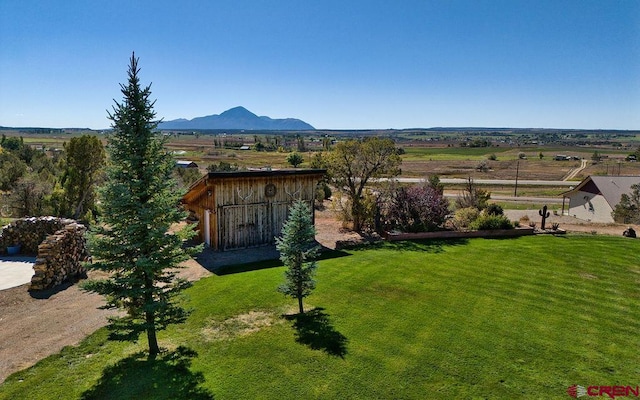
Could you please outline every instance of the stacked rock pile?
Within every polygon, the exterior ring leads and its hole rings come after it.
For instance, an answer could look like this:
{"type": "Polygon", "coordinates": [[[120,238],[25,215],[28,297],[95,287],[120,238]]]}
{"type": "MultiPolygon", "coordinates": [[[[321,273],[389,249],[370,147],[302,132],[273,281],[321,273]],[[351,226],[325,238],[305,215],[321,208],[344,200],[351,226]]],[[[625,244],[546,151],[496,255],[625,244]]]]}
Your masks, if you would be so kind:
{"type": "Polygon", "coordinates": [[[37,255],[34,272],[29,290],[42,290],[51,288],[67,281],[73,281],[86,276],[86,271],[82,263],[88,260],[88,253],[85,236],[86,227],[74,220],[51,217],[36,217],[16,220],[0,230],[0,253],[6,252],[8,247],[21,245],[21,253],[37,255]]]}
{"type": "Polygon", "coordinates": [[[30,217],[16,220],[4,227],[0,233],[0,251],[5,252],[7,247],[17,245],[21,245],[21,253],[35,255],[38,251],[38,247],[43,240],[48,236],[63,228],[66,225],[76,222],[70,219],[64,219],[53,217],[30,217]]]}
{"type": "Polygon", "coordinates": [[[34,273],[29,290],[42,290],[54,287],[64,282],[71,281],[86,277],[86,270],[83,265],[83,262],[88,260],[88,255],[85,236],[86,229],[83,225],[73,222],[64,226],[64,228],[46,237],[44,241],[38,246],[38,255],[34,267],[34,273]]]}

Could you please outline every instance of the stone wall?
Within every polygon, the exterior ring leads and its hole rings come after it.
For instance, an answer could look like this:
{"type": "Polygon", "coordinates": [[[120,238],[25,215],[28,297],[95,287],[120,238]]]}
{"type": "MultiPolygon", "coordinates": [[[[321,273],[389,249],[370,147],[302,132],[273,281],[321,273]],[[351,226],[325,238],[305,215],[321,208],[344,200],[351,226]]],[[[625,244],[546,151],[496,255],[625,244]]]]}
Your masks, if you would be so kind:
{"type": "Polygon", "coordinates": [[[6,252],[6,247],[18,244],[22,246],[21,253],[28,254],[37,254],[36,262],[34,266],[34,273],[29,290],[42,290],[54,287],[66,281],[73,281],[86,276],[86,271],[81,262],[88,260],[88,254],[85,235],[86,227],[73,220],[50,217],[40,217],[38,218],[26,218],[17,220],[0,230],[0,251],[6,252]]]}

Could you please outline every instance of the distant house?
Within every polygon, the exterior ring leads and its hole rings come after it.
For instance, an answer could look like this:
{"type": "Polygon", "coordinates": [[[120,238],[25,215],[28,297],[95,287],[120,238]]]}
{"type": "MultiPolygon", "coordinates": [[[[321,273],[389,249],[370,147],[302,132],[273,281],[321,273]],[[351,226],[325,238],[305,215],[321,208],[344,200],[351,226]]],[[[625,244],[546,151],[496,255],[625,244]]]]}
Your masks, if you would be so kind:
{"type": "Polygon", "coordinates": [[[210,172],[194,183],[183,197],[182,202],[191,215],[189,221],[198,223],[198,232],[200,240],[217,251],[245,248],[273,244],[288,216],[289,208],[295,200],[301,200],[313,205],[317,185],[327,171],[320,169],[257,170],[226,172],[210,172]]]}
{"type": "Polygon", "coordinates": [[[183,160],[177,160],[176,163],[176,167],[183,168],[198,168],[198,166],[195,162],[191,161],[183,160]]]}
{"type": "Polygon", "coordinates": [[[631,194],[632,191],[631,186],[635,184],[640,184],[640,176],[589,176],[579,183],[575,188],[563,193],[563,212],[564,210],[564,200],[569,199],[568,209],[564,214],[588,221],[602,223],[614,223],[612,213],[615,207],[620,201],[622,194],[631,194]]]}

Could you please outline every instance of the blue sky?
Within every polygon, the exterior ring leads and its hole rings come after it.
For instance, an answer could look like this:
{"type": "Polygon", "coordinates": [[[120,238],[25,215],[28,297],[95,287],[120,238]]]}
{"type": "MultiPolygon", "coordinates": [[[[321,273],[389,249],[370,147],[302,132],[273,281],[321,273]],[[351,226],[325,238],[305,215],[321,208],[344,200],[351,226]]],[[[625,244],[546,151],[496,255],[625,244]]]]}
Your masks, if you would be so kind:
{"type": "Polygon", "coordinates": [[[295,117],[323,129],[370,129],[451,126],[640,129],[640,0],[543,0],[339,1],[327,0],[103,1],[0,0],[0,126],[87,127],[100,130],[111,125],[106,117],[114,99],[120,100],[119,83],[125,83],[128,60],[133,50],[140,59],[142,83],[151,83],[157,116],[166,120],[217,114],[240,104],[257,114],[274,118],[295,117]]]}

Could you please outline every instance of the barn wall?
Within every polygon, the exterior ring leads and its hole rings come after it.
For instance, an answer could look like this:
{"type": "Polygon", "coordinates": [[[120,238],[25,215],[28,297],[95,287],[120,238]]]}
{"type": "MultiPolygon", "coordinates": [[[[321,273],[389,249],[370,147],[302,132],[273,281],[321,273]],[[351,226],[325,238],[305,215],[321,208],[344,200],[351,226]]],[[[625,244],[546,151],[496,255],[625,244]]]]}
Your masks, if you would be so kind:
{"type": "Polygon", "coordinates": [[[275,243],[275,237],[280,234],[282,227],[288,216],[288,210],[295,200],[301,199],[313,206],[316,185],[320,178],[318,174],[304,175],[242,176],[233,177],[213,178],[206,180],[206,185],[199,188],[200,196],[190,198],[187,208],[195,213],[199,221],[199,239],[204,240],[204,221],[206,208],[210,210],[210,233],[212,247],[216,250],[225,250],[258,246],[275,243]],[[265,190],[267,185],[275,186],[275,194],[269,196],[265,190]]]}
{"type": "Polygon", "coordinates": [[[602,223],[613,223],[614,221],[611,215],[612,209],[606,200],[602,195],[582,191],[578,191],[570,196],[569,211],[569,215],[587,221],[602,223]]]}

